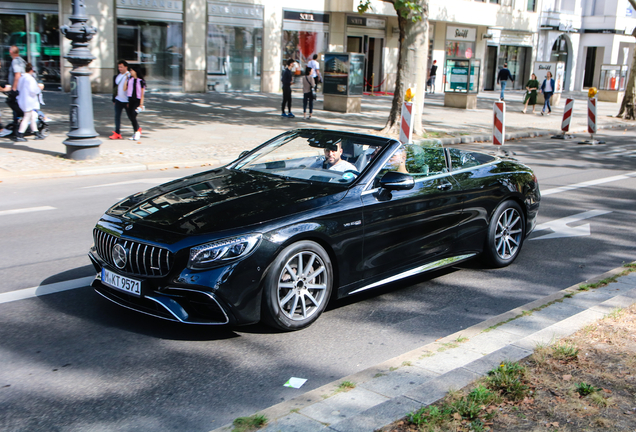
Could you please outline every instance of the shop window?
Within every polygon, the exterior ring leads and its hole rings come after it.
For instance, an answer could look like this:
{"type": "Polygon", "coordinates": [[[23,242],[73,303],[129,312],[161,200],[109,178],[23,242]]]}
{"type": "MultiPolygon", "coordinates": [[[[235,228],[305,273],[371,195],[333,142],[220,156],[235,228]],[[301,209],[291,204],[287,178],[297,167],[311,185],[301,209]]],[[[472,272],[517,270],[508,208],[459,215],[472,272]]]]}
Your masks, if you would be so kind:
{"type": "Polygon", "coordinates": [[[30,50],[29,54],[30,62],[34,65],[40,79],[46,86],[51,85],[55,88],[59,87],[61,81],[60,72],[60,35],[58,23],[59,19],[57,14],[30,14],[30,26],[31,32],[39,36],[38,45],[30,50]]]}
{"type": "Polygon", "coordinates": [[[158,22],[134,20],[125,20],[119,19],[117,31],[117,56],[131,64],[139,64],[145,73],[145,78],[149,91],[181,91],[183,78],[183,24],[171,22],[158,22]]]}
{"type": "MultiPolygon", "coordinates": [[[[283,30],[283,63],[288,59],[296,60],[291,70],[295,77],[300,77],[309,60],[311,60],[314,54],[318,54],[319,60],[325,52],[328,45],[328,32],[313,32],[305,31],[283,30]]],[[[301,80],[295,78],[292,87],[302,87],[301,80]]]]}
{"type": "Polygon", "coordinates": [[[225,26],[208,24],[207,55],[208,89],[218,91],[227,91],[231,90],[246,91],[260,91],[261,62],[262,54],[262,28],[256,28],[225,26]]]}
{"type": "Polygon", "coordinates": [[[9,67],[12,59],[9,50],[10,46],[15,44],[20,50],[21,56],[26,59],[26,44],[24,36],[26,33],[26,15],[6,15],[2,14],[0,17],[0,35],[2,35],[2,67],[0,70],[0,79],[7,81],[9,67]]]}

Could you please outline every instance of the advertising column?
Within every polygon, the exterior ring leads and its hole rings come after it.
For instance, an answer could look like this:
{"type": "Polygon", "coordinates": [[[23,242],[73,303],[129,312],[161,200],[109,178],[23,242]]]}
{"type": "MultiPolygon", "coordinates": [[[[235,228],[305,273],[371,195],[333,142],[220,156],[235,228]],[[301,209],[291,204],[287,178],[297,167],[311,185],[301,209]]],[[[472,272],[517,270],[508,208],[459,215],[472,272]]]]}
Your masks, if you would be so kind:
{"type": "Polygon", "coordinates": [[[461,58],[470,59],[474,57],[475,49],[476,35],[477,31],[476,28],[451,26],[446,26],[446,58],[461,58]]]}

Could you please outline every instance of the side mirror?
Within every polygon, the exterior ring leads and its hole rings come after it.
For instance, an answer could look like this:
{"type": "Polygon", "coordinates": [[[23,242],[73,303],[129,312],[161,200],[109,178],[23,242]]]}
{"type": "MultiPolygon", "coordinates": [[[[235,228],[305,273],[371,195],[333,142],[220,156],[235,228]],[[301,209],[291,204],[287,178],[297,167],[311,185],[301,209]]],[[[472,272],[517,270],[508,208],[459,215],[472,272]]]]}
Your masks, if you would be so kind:
{"type": "Polygon", "coordinates": [[[414,178],[407,174],[392,171],[387,173],[380,179],[379,186],[380,188],[388,190],[408,190],[414,188],[414,178]]]}

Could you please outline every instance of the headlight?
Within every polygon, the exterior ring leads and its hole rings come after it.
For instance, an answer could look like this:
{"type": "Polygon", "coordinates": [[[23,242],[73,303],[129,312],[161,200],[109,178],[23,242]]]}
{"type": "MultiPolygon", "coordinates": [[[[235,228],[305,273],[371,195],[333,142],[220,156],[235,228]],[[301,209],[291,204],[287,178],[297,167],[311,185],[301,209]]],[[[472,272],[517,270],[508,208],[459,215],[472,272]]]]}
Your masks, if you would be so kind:
{"type": "Polygon", "coordinates": [[[193,269],[204,269],[242,259],[249,255],[255,249],[261,238],[261,234],[249,234],[247,235],[212,242],[191,248],[188,268],[193,269]]]}

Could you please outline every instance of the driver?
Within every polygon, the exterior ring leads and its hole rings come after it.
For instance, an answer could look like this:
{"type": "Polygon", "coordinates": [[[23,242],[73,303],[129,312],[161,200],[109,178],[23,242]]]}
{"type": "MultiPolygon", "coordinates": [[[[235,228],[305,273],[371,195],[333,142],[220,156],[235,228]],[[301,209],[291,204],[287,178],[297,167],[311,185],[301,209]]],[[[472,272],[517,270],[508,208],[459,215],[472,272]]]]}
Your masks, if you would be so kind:
{"type": "Polygon", "coordinates": [[[341,172],[352,170],[357,172],[357,168],[352,164],[340,158],[343,152],[343,151],[340,141],[324,149],[324,159],[320,157],[312,167],[313,168],[319,168],[341,172]]]}

